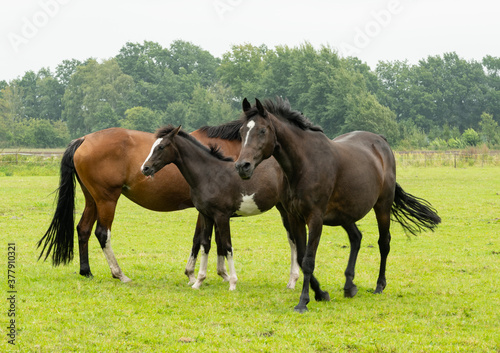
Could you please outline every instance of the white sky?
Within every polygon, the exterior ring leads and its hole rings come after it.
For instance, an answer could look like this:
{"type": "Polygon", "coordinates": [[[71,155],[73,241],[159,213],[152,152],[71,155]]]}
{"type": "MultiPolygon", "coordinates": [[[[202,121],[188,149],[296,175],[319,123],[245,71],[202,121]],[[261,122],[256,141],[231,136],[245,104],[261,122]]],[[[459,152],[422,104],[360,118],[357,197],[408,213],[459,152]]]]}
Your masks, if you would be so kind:
{"type": "Polygon", "coordinates": [[[48,67],[52,70],[65,59],[85,60],[90,57],[105,59],[115,56],[127,41],[141,43],[145,40],[157,42],[167,48],[173,40],[179,39],[192,42],[218,57],[231,49],[231,45],[249,43],[256,45],[265,44],[272,48],[277,45],[296,46],[308,41],[318,48],[322,45],[330,45],[344,56],[353,55],[368,63],[373,70],[379,60],[409,60],[412,64],[429,55],[438,55],[454,51],[467,60],[480,60],[486,55],[500,56],[500,2],[496,0],[311,0],[304,1],[292,0],[135,0],[23,0],[11,1],[1,0],[0,9],[0,79],[9,81],[24,74],[28,70],[38,71],[41,67],[48,67]]]}

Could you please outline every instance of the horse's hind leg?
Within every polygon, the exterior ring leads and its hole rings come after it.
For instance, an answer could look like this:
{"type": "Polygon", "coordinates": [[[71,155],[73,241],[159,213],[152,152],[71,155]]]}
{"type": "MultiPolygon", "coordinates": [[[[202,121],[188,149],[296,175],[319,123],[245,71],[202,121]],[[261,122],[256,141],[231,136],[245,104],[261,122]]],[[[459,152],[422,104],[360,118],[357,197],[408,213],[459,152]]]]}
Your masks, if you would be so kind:
{"type": "Polygon", "coordinates": [[[101,246],[111,271],[113,277],[119,279],[123,282],[128,282],[132,280],[124,275],[118,264],[110,243],[111,237],[111,226],[114,216],[116,205],[116,201],[109,201],[97,204],[98,215],[98,219],[95,233],[101,246]]]}
{"type": "Polygon", "coordinates": [[[93,199],[88,192],[84,186],[82,186],[82,190],[84,194],[86,202],[84,211],[81,218],[77,226],[77,230],[79,243],[80,275],[87,277],[93,277],[91,272],[89,263],[88,244],[89,239],[94,225],[96,221],[97,215],[96,205],[93,199]]]}
{"type": "Polygon", "coordinates": [[[348,235],[350,243],[350,254],[347,267],[345,273],[346,281],[344,287],[344,296],[351,298],[355,296],[358,291],[357,287],[353,282],[355,275],[355,267],[362,239],[362,235],[354,222],[352,224],[344,226],[343,227],[346,231],[348,235]]]}
{"type": "Polygon", "coordinates": [[[381,258],[380,266],[379,275],[376,288],[373,294],[381,294],[386,286],[386,279],[385,275],[387,258],[390,251],[390,243],[391,239],[390,230],[390,208],[386,208],[385,210],[381,210],[375,207],[375,211],[378,224],[379,232],[379,239],[378,241],[381,258]]]}

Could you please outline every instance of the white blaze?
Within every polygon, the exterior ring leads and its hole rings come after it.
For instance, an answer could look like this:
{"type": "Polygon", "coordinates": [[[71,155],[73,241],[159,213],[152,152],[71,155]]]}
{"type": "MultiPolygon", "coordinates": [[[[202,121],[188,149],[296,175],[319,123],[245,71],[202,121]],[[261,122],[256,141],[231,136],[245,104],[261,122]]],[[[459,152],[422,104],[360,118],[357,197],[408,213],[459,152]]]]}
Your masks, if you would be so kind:
{"type": "Polygon", "coordinates": [[[251,120],[253,121],[249,121],[247,125],[248,130],[245,138],[244,146],[246,146],[246,144],[247,144],[250,132],[254,127],[255,125],[255,121],[251,120]]]}
{"type": "Polygon", "coordinates": [[[242,194],[242,201],[239,207],[238,211],[234,212],[238,215],[243,216],[248,216],[257,215],[262,213],[259,209],[257,205],[254,200],[254,197],[255,193],[251,195],[246,195],[242,194]]]}
{"type": "Polygon", "coordinates": [[[143,170],[144,166],[148,161],[151,157],[154,151],[155,147],[159,145],[161,143],[162,139],[163,138],[158,138],[153,144],[150,152],[146,159],[141,167],[141,171],[143,170]]]}

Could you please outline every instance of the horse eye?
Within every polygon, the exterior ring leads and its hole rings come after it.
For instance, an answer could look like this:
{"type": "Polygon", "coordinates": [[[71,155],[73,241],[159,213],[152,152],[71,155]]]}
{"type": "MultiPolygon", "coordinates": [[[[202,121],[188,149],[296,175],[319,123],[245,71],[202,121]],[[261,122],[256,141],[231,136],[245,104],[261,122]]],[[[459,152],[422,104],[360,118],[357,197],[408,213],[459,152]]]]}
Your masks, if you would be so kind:
{"type": "Polygon", "coordinates": [[[260,135],[264,135],[266,133],[266,129],[264,128],[262,128],[259,132],[260,135]]]}
{"type": "Polygon", "coordinates": [[[161,145],[158,145],[158,150],[162,151],[163,149],[164,151],[165,146],[161,145]]]}

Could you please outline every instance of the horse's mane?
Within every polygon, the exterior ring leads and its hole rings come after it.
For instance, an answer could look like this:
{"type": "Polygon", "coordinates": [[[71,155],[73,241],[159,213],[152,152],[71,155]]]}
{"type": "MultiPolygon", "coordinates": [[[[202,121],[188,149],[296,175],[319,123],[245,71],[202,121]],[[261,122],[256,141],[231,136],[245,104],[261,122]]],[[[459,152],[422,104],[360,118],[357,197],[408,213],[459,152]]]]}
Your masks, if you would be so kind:
{"type": "MultiPolygon", "coordinates": [[[[266,99],[263,104],[264,108],[270,113],[276,117],[281,118],[303,130],[307,130],[323,132],[323,129],[319,126],[315,125],[306,117],[300,112],[292,109],[288,100],[277,96],[274,100],[266,99]]],[[[257,106],[253,106],[249,111],[245,112],[244,116],[248,118],[258,114],[257,106]]]]}
{"type": "MultiPolygon", "coordinates": [[[[214,145],[209,145],[209,149],[192,136],[183,130],[179,130],[177,135],[190,141],[198,147],[220,160],[225,161],[234,161],[233,158],[224,156],[220,150],[220,146],[214,145]]],[[[169,133],[175,129],[175,126],[169,125],[156,130],[156,138],[162,138],[169,134],[169,133]]]]}
{"type": "Polygon", "coordinates": [[[204,126],[197,130],[206,133],[207,137],[212,138],[218,138],[226,140],[232,141],[236,140],[241,141],[241,137],[239,131],[242,125],[242,120],[236,120],[217,126],[204,126]]]}

